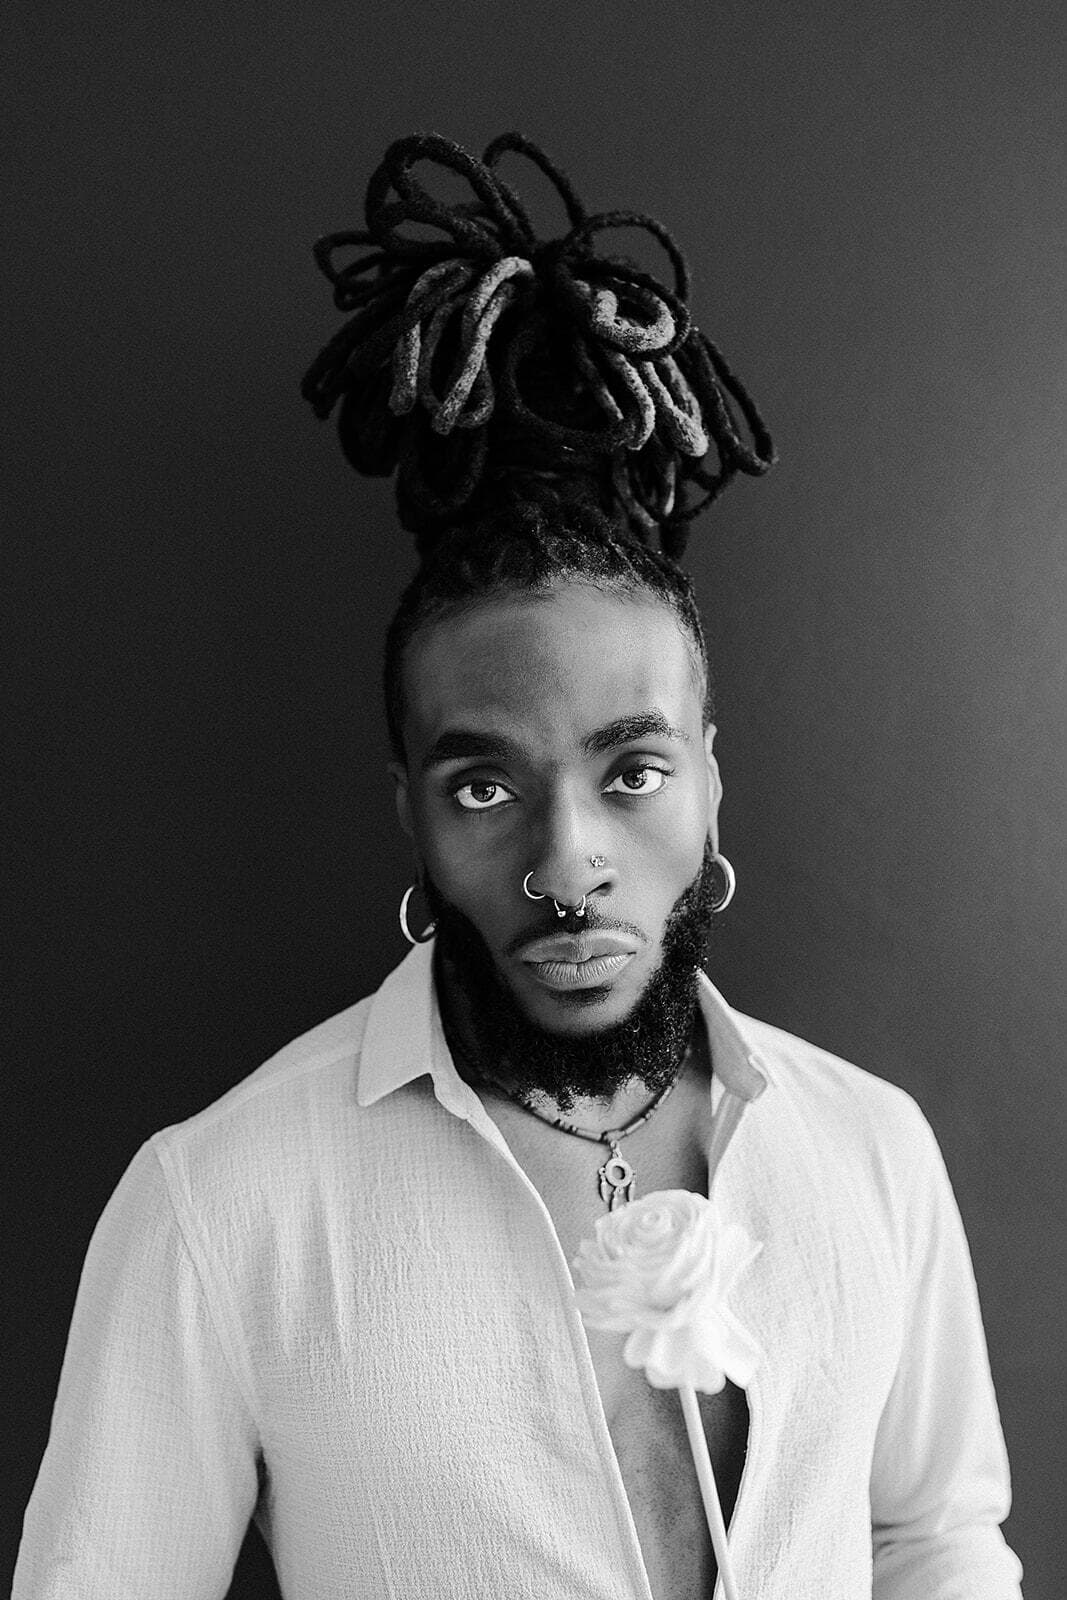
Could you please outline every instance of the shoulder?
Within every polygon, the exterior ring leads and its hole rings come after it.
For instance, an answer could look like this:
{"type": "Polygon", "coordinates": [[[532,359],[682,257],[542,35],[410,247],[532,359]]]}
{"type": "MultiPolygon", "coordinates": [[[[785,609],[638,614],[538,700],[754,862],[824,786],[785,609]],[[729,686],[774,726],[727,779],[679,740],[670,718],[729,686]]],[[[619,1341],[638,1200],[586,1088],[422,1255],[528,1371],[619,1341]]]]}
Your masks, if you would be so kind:
{"type": "Polygon", "coordinates": [[[373,997],[368,996],[291,1041],[210,1105],[183,1121],[161,1129],[147,1142],[179,1215],[191,1223],[194,1215],[219,1221],[263,1209],[273,1212],[302,1189],[317,1183],[353,1149],[353,1131],[361,1119],[356,1096],[360,1052],[373,997]]]}
{"type": "Polygon", "coordinates": [[[376,991],[298,1037],[203,1110],[152,1135],[133,1165],[161,1186],[194,1253],[199,1239],[237,1250],[242,1239],[247,1250],[295,1249],[316,1226],[328,1232],[348,1226],[391,1162],[401,1158],[440,1111],[429,1079],[434,1069],[433,1003],[430,959],[422,948],[391,971],[376,991]]]}
{"type": "Polygon", "coordinates": [[[766,1088],[745,1114],[739,1137],[744,1172],[759,1189],[759,1204],[771,1218],[791,1217],[789,1227],[806,1250],[816,1250],[819,1239],[836,1262],[847,1260],[871,1283],[891,1268],[892,1282],[900,1287],[926,1252],[941,1250],[939,1241],[952,1235],[954,1204],[949,1177],[934,1133],[918,1102],[904,1089],[827,1050],[769,1024],[739,1016],[736,1022],[766,1080],[766,1088]]]}
{"type": "Polygon", "coordinates": [[[909,1091],[817,1045],[760,1020],[738,1015],[738,1022],[764,1072],[768,1087],[759,1104],[779,1130],[788,1125],[794,1139],[803,1138],[844,1165],[854,1160],[881,1171],[897,1190],[902,1179],[940,1161],[934,1134],[920,1106],[909,1091]]]}
{"type": "Polygon", "coordinates": [[[194,1139],[211,1128],[262,1115],[270,1115],[275,1104],[299,1098],[310,1082],[318,1086],[344,1083],[349,1073],[355,1071],[374,995],[369,995],[292,1040],[212,1103],[188,1119],[161,1131],[156,1138],[174,1144],[194,1139]]]}

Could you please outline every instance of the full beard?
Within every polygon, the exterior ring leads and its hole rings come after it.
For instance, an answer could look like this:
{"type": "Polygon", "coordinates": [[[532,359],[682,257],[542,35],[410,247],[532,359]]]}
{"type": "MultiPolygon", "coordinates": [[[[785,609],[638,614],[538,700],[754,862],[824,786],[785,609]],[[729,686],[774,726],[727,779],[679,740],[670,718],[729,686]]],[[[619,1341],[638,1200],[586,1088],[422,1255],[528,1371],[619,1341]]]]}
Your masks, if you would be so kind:
{"type": "MultiPolygon", "coordinates": [[[[565,1115],[579,1098],[611,1100],[631,1079],[641,1080],[654,1096],[674,1079],[690,1042],[697,1005],[697,981],[711,926],[715,869],[709,844],[700,871],[674,904],[666,922],[661,959],[629,1014],[618,1023],[578,1035],[555,1032],[531,1020],[501,976],[482,937],[468,916],[446,901],[430,880],[425,883],[427,899],[436,923],[435,972],[446,1035],[461,1075],[472,1081],[486,1080],[503,1085],[518,1097],[545,1093],[565,1115]]],[[[577,922],[571,913],[557,928],[572,932],[599,926],[594,913],[577,922]]]]}

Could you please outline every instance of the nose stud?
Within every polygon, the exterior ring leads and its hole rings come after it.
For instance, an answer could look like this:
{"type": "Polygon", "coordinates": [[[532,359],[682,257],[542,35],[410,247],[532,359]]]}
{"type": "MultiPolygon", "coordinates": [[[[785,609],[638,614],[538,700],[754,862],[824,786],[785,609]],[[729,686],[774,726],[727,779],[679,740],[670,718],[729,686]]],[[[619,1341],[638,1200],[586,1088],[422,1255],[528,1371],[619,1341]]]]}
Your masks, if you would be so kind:
{"type": "Polygon", "coordinates": [[[606,863],[605,858],[601,855],[592,855],[589,859],[591,866],[595,869],[603,868],[606,863]]]}

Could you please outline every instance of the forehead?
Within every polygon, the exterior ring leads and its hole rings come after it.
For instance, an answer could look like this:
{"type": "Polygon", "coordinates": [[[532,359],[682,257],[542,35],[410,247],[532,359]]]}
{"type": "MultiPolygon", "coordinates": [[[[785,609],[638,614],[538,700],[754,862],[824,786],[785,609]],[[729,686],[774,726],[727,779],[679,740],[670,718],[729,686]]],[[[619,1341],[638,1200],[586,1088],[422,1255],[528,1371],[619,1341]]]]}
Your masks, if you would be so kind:
{"type": "Polygon", "coordinates": [[[690,729],[702,722],[703,688],[693,645],[671,607],[640,590],[630,594],[600,590],[586,583],[570,583],[532,594],[494,596],[457,615],[439,619],[419,630],[409,645],[405,663],[405,742],[416,757],[449,726],[485,727],[508,733],[534,751],[554,751],[567,744],[579,745],[590,732],[617,719],[655,709],[690,729]]]}

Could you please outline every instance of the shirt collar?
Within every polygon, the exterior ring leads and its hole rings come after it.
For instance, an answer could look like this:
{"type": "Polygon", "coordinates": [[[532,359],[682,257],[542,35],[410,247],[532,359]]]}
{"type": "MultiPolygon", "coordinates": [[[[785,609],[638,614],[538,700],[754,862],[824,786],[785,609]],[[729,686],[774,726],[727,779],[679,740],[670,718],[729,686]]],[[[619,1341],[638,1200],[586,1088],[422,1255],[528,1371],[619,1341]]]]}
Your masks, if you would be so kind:
{"type": "MultiPolygon", "coordinates": [[[[357,1102],[366,1107],[421,1076],[430,1074],[438,1100],[457,1115],[467,1115],[478,1098],[458,1074],[445,1041],[433,980],[432,942],[415,946],[372,997],[358,1065],[357,1102]]],[[[767,1088],[767,1072],[752,1039],[747,1019],[732,1009],[703,972],[699,975],[698,1000],[708,1028],[714,1076],[724,1091],[744,1102],[755,1100],[767,1088]]]]}

